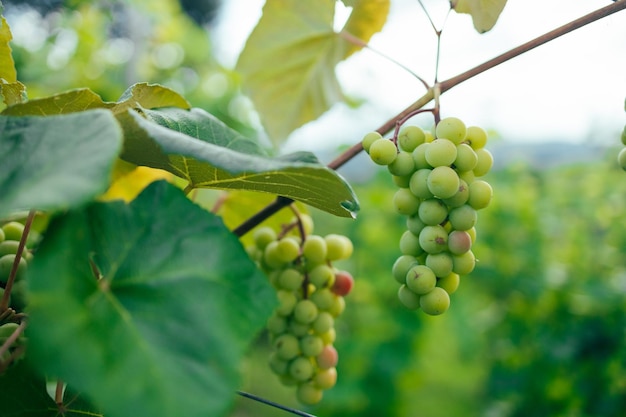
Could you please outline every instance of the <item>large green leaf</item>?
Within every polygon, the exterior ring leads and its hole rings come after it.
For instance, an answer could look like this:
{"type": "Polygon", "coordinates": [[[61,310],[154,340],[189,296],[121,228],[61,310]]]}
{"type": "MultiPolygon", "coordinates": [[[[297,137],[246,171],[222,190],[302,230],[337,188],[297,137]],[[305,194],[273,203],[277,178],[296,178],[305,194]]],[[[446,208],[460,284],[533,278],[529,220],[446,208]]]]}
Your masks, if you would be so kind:
{"type": "Polygon", "coordinates": [[[499,16],[506,4],[506,0],[451,0],[451,5],[454,10],[459,13],[466,13],[471,15],[475,29],[480,33],[483,33],[491,30],[497,21],[499,16]]]}
{"type": "Polygon", "coordinates": [[[8,24],[5,18],[0,15],[0,79],[4,79],[8,83],[15,83],[17,80],[17,73],[15,67],[11,49],[9,43],[12,39],[12,35],[8,24]]]}
{"type": "Polygon", "coordinates": [[[122,132],[112,112],[100,109],[67,115],[41,117],[35,116],[22,117],[0,116],[0,217],[17,210],[39,209],[48,210],[63,209],[84,203],[105,190],[107,186],[111,169],[121,147],[122,132]]]}
{"type": "MultiPolygon", "coordinates": [[[[265,4],[262,17],[249,37],[235,68],[242,76],[244,90],[251,98],[269,136],[276,145],[282,143],[293,130],[312,120],[316,119],[343,97],[335,72],[335,65],[362,47],[348,42],[333,30],[335,0],[306,1],[296,0],[268,0],[265,4]]],[[[389,0],[363,1],[345,1],[354,8],[343,30],[366,42],[383,26],[388,12],[389,0]]]]}
{"type": "Polygon", "coordinates": [[[137,108],[139,107],[149,109],[165,107],[177,107],[185,109],[191,108],[190,103],[182,96],[170,88],[156,84],[141,83],[137,83],[127,89],[120,98],[113,109],[114,113],[119,113],[131,108],[137,108]]]}
{"type": "Polygon", "coordinates": [[[334,171],[324,166],[310,153],[299,153],[273,158],[264,156],[256,143],[246,139],[201,109],[189,111],[178,109],[164,109],[157,111],[144,111],[145,118],[133,110],[118,116],[125,132],[125,145],[121,158],[132,163],[166,170],[189,181],[191,187],[226,189],[238,189],[264,192],[291,198],[339,216],[350,217],[358,208],[357,199],[348,183],[334,171]]]}
{"type": "Polygon", "coordinates": [[[27,101],[13,105],[5,109],[2,113],[3,115],[22,116],[44,116],[66,114],[86,111],[87,110],[101,108],[111,108],[113,104],[103,102],[100,96],[89,89],[85,88],[81,88],[64,92],[47,97],[27,101]]]}
{"type": "Polygon", "coordinates": [[[29,324],[29,354],[41,372],[57,377],[83,392],[110,417],[223,416],[230,405],[238,385],[237,368],[246,348],[264,323],[275,303],[272,289],[266,279],[247,256],[239,241],[224,225],[220,218],[202,209],[187,199],[181,191],[168,183],[161,181],[151,185],[128,205],[121,202],[95,203],[81,210],[74,210],[53,220],[28,271],[30,313],[29,324]]]}

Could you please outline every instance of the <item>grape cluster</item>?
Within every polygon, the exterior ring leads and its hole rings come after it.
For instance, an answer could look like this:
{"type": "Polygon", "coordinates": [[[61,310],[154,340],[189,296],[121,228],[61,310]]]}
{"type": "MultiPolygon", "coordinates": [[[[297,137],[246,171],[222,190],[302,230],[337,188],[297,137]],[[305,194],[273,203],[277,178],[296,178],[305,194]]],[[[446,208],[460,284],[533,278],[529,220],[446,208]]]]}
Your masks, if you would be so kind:
{"type": "MultiPolygon", "coordinates": [[[[18,222],[12,221],[4,224],[0,229],[0,298],[2,297],[14,263],[17,255],[20,240],[24,231],[24,225],[18,222]]],[[[10,307],[17,311],[21,311],[24,307],[25,289],[25,285],[24,276],[28,263],[32,258],[32,254],[26,246],[22,252],[12,289],[11,290],[11,298],[10,307]]]]}
{"type": "Polygon", "coordinates": [[[393,141],[385,139],[377,132],[368,133],[363,139],[363,148],[375,163],[387,166],[395,184],[399,187],[393,198],[393,205],[397,213],[406,216],[407,229],[400,238],[400,250],[402,254],[395,262],[392,268],[393,277],[401,284],[398,294],[401,303],[412,310],[420,308],[428,315],[438,315],[444,313],[450,306],[450,295],[457,290],[462,275],[469,274],[474,269],[476,260],[471,248],[476,238],[477,211],[488,206],[493,194],[492,186],[478,178],[484,176],[493,166],[493,157],[486,148],[487,134],[483,129],[475,126],[466,127],[459,118],[449,117],[441,120],[436,126],[434,135],[416,126],[405,126],[399,132],[396,145],[393,141]]]}
{"type": "Polygon", "coordinates": [[[338,353],[333,344],[336,337],[334,323],[345,307],[344,298],[351,290],[355,281],[349,273],[333,267],[332,262],[349,258],[353,250],[352,242],[345,236],[334,234],[323,236],[311,234],[312,224],[310,217],[303,215],[292,224],[306,224],[310,227],[298,227],[298,233],[278,233],[270,227],[259,227],[253,234],[254,244],[248,251],[267,274],[271,283],[277,292],[278,305],[266,324],[272,344],[269,366],[286,386],[296,386],[296,397],[302,404],[315,404],[322,400],[323,392],[336,384],[338,353]]]}

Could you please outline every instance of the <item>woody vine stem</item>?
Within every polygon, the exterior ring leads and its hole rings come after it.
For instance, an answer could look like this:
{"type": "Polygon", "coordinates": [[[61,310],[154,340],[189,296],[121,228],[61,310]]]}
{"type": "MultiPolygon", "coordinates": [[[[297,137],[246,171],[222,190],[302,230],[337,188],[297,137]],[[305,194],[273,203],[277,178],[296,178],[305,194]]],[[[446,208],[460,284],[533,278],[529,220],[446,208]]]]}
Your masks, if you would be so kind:
{"type": "MultiPolygon", "coordinates": [[[[618,0],[613,3],[590,13],[557,28],[466,71],[458,75],[438,83],[434,86],[429,86],[425,94],[407,108],[380,126],[376,131],[383,135],[395,128],[398,122],[420,109],[433,100],[435,90],[442,94],[454,87],[471,78],[546,43],[591,23],[620,11],[626,9],[626,0],[618,0]]],[[[233,232],[236,236],[242,236],[264,220],[294,201],[289,198],[279,196],[274,201],[239,225],[233,232]]],[[[329,168],[336,170],[360,153],[363,149],[360,141],[327,164],[329,168]]]]}

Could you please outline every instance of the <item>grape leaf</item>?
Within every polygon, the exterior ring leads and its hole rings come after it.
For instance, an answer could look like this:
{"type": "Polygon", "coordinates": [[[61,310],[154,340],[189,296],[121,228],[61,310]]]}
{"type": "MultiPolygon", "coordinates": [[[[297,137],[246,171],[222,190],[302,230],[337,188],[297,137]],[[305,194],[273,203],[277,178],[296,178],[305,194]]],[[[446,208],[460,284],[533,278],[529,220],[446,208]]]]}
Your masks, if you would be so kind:
{"type": "Polygon", "coordinates": [[[27,100],[26,89],[25,85],[18,81],[13,83],[8,83],[4,80],[0,78],[0,94],[3,98],[3,102],[8,106],[11,106],[16,104],[21,103],[27,100]]]}
{"type": "Polygon", "coordinates": [[[92,109],[103,108],[112,108],[113,104],[103,102],[100,96],[89,89],[84,88],[64,92],[47,97],[27,101],[7,107],[2,113],[3,115],[20,116],[42,116],[66,114],[80,112],[92,109]]]}
{"type": "Polygon", "coordinates": [[[112,110],[115,113],[120,113],[130,108],[135,108],[140,107],[148,109],[167,107],[177,107],[185,109],[191,108],[190,103],[182,96],[173,90],[157,84],[137,83],[127,89],[122,95],[112,110]]]}
{"type": "Polygon", "coordinates": [[[12,38],[12,35],[8,24],[4,16],[0,16],[0,79],[4,79],[8,83],[13,83],[17,82],[17,73],[15,67],[11,48],[9,44],[12,38]]]}
{"type": "MultiPolygon", "coordinates": [[[[244,90],[251,98],[270,138],[275,145],[282,143],[293,130],[320,116],[334,104],[342,100],[343,95],[335,73],[335,65],[362,47],[348,42],[333,30],[335,0],[308,1],[294,0],[267,0],[263,9],[263,15],[249,37],[235,68],[242,76],[244,90]]],[[[344,30],[366,42],[385,22],[390,0],[362,1],[350,1],[353,10],[345,26],[344,30]]]]}
{"type": "Polygon", "coordinates": [[[91,199],[106,189],[112,166],[121,147],[122,132],[114,116],[109,111],[99,109],[74,114],[42,117],[34,116],[22,117],[0,116],[0,196],[0,217],[15,211],[34,209],[52,210],[72,207],[91,199]]]}
{"type": "Polygon", "coordinates": [[[128,162],[165,170],[187,180],[192,188],[238,189],[263,192],[289,197],[338,216],[349,217],[358,209],[357,199],[349,184],[336,172],[320,164],[312,154],[304,152],[272,158],[264,155],[257,143],[246,139],[201,109],[184,110],[178,109],[164,109],[156,111],[143,111],[150,121],[134,110],[117,116],[124,128],[126,141],[121,157],[128,162]]]}
{"type": "Polygon", "coordinates": [[[231,404],[238,384],[237,368],[246,348],[263,325],[276,302],[270,284],[246,254],[239,241],[224,225],[220,218],[192,203],[180,190],[163,180],[151,185],[128,205],[120,201],[92,204],[53,219],[27,273],[29,285],[29,354],[40,372],[59,378],[82,392],[109,417],[145,416],[158,417],[185,416],[224,416],[231,404]],[[103,277],[97,280],[93,270],[103,277]],[[50,271],[54,271],[54,279],[50,279],[50,271]]]}
{"type": "Polygon", "coordinates": [[[458,13],[466,13],[471,15],[475,29],[480,33],[486,32],[492,29],[506,4],[506,0],[451,0],[451,7],[458,13]]]}

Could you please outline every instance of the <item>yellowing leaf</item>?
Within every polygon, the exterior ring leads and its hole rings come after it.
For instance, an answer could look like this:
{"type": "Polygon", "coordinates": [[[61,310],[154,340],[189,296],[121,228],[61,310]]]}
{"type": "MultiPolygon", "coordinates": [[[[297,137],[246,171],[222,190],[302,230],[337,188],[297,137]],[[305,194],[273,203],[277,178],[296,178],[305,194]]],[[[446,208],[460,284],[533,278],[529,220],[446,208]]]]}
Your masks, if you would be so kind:
{"type": "Polygon", "coordinates": [[[0,79],[4,79],[9,83],[15,83],[17,80],[17,74],[15,68],[11,50],[9,43],[12,38],[11,32],[7,22],[3,16],[0,16],[0,79]]]}
{"type": "MultiPolygon", "coordinates": [[[[107,192],[100,197],[100,200],[107,201],[121,199],[127,202],[131,201],[144,189],[153,182],[162,179],[171,180],[174,176],[166,171],[142,166],[138,166],[127,174],[119,176],[111,185],[107,192]]],[[[130,165],[124,162],[125,164],[130,165]]]]}
{"type": "Polygon", "coordinates": [[[486,32],[493,28],[499,16],[506,4],[506,0],[452,0],[451,3],[452,8],[458,13],[466,13],[471,15],[475,29],[480,33],[486,32]]]}
{"type": "MultiPolygon", "coordinates": [[[[370,40],[373,35],[381,30],[385,23],[389,12],[390,4],[390,0],[344,0],[345,5],[353,7],[353,10],[343,29],[345,31],[366,43],[370,40]]],[[[351,44],[346,51],[344,59],[361,49],[360,45],[351,44]]]]}

